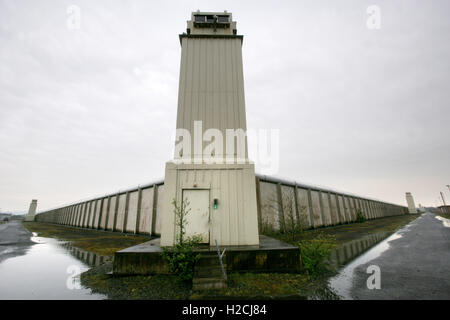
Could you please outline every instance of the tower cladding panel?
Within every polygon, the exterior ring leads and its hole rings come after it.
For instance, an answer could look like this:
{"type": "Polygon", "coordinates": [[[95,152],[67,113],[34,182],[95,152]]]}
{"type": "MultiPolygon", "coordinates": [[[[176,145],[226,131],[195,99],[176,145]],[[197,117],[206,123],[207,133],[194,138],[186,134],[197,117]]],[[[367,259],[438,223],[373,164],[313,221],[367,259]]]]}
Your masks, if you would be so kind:
{"type": "Polygon", "coordinates": [[[196,208],[188,214],[187,234],[201,234],[203,242],[214,246],[216,239],[219,245],[259,245],[254,165],[248,159],[247,140],[245,136],[246,121],[242,56],[243,36],[237,35],[236,24],[229,12],[197,12],[192,13],[191,19],[187,23],[187,31],[180,36],[181,58],[177,118],[177,138],[174,159],[166,163],[165,182],[165,189],[162,206],[161,246],[172,246],[175,242],[179,231],[176,225],[172,202],[174,198],[180,205],[183,199],[191,202],[189,208],[196,208]],[[185,135],[179,137],[179,132],[189,133],[191,143],[185,144],[185,135]],[[202,192],[202,197],[194,194],[195,190],[202,192]],[[227,131],[232,133],[227,140],[227,131]],[[208,201],[204,201],[207,194],[208,201]]]}

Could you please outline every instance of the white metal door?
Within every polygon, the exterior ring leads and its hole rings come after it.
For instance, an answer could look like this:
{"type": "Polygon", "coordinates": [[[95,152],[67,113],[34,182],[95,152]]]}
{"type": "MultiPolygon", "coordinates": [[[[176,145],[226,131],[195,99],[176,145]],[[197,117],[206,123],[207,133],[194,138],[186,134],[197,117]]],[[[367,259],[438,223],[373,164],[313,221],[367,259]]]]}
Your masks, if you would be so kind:
{"type": "Polygon", "coordinates": [[[186,189],[183,192],[183,199],[187,199],[189,202],[189,206],[190,210],[186,217],[186,221],[187,223],[185,229],[185,237],[189,237],[195,235],[200,235],[202,239],[201,243],[209,243],[209,190],[200,189],[196,190],[186,189]]]}

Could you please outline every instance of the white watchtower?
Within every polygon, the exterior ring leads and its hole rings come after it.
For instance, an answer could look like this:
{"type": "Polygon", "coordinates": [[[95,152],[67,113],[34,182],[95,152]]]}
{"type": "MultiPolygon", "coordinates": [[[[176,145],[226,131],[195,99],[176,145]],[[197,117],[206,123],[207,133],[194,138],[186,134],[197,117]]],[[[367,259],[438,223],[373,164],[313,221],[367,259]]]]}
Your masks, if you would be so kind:
{"type": "Polygon", "coordinates": [[[37,205],[37,200],[35,199],[33,199],[30,204],[28,213],[26,217],[25,216],[25,221],[28,222],[35,221],[35,217],[37,205]]]}
{"type": "Polygon", "coordinates": [[[172,246],[175,242],[178,231],[176,226],[172,202],[174,198],[179,204],[184,199],[188,199],[191,209],[187,217],[186,236],[197,234],[201,235],[203,243],[215,245],[215,239],[221,245],[259,245],[254,165],[249,161],[247,146],[242,51],[243,36],[236,34],[236,23],[229,12],[197,12],[192,13],[191,20],[187,22],[187,32],[180,35],[181,51],[181,58],[177,118],[177,133],[174,160],[166,162],[161,235],[161,246],[172,246]]]}
{"type": "Polygon", "coordinates": [[[410,214],[417,214],[417,210],[415,204],[412,194],[410,192],[406,192],[406,199],[408,207],[408,210],[410,214]]]}

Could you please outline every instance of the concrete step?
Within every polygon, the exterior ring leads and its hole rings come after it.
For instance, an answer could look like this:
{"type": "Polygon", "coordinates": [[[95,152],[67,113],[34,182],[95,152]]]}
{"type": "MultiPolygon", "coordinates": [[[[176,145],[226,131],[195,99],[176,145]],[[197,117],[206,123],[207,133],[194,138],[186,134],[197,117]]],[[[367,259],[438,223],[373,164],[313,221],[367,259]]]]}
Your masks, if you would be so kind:
{"type": "MultiPolygon", "coordinates": [[[[218,265],[210,266],[197,266],[196,264],[194,271],[194,275],[197,277],[205,277],[212,276],[223,277],[222,269],[219,263],[218,265]]],[[[226,271],[226,265],[224,264],[225,273],[226,271]]]]}
{"type": "MultiPolygon", "coordinates": [[[[208,252],[206,253],[202,253],[199,260],[196,263],[194,271],[193,288],[195,290],[209,290],[222,289],[227,287],[226,280],[226,274],[225,279],[223,274],[218,255],[214,252],[208,252]]],[[[225,271],[226,269],[226,265],[224,265],[225,271]]]]}
{"type": "Polygon", "coordinates": [[[227,287],[226,281],[220,278],[194,278],[193,281],[193,289],[196,290],[208,290],[223,289],[227,287]]]}
{"type": "Polygon", "coordinates": [[[202,254],[201,255],[199,259],[196,263],[196,266],[207,266],[220,265],[220,263],[219,258],[217,254],[210,254],[206,255],[202,254]]]}

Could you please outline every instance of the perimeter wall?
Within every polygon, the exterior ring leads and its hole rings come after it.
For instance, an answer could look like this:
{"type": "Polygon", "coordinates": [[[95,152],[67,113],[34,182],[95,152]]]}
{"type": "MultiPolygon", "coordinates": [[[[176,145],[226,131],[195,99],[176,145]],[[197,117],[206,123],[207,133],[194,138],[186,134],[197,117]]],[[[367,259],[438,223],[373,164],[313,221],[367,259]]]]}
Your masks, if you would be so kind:
{"type": "MultiPolygon", "coordinates": [[[[256,175],[256,185],[259,229],[261,234],[268,230],[283,230],[301,222],[302,228],[314,228],[354,222],[359,211],[367,220],[389,216],[407,214],[406,207],[323,188],[265,176],[256,175]]],[[[161,223],[161,211],[160,204],[164,190],[164,182],[160,181],[155,183],[116,193],[99,197],[41,212],[36,215],[36,221],[71,226],[128,233],[145,234],[155,236],[160,235],[161,223]]]]}

